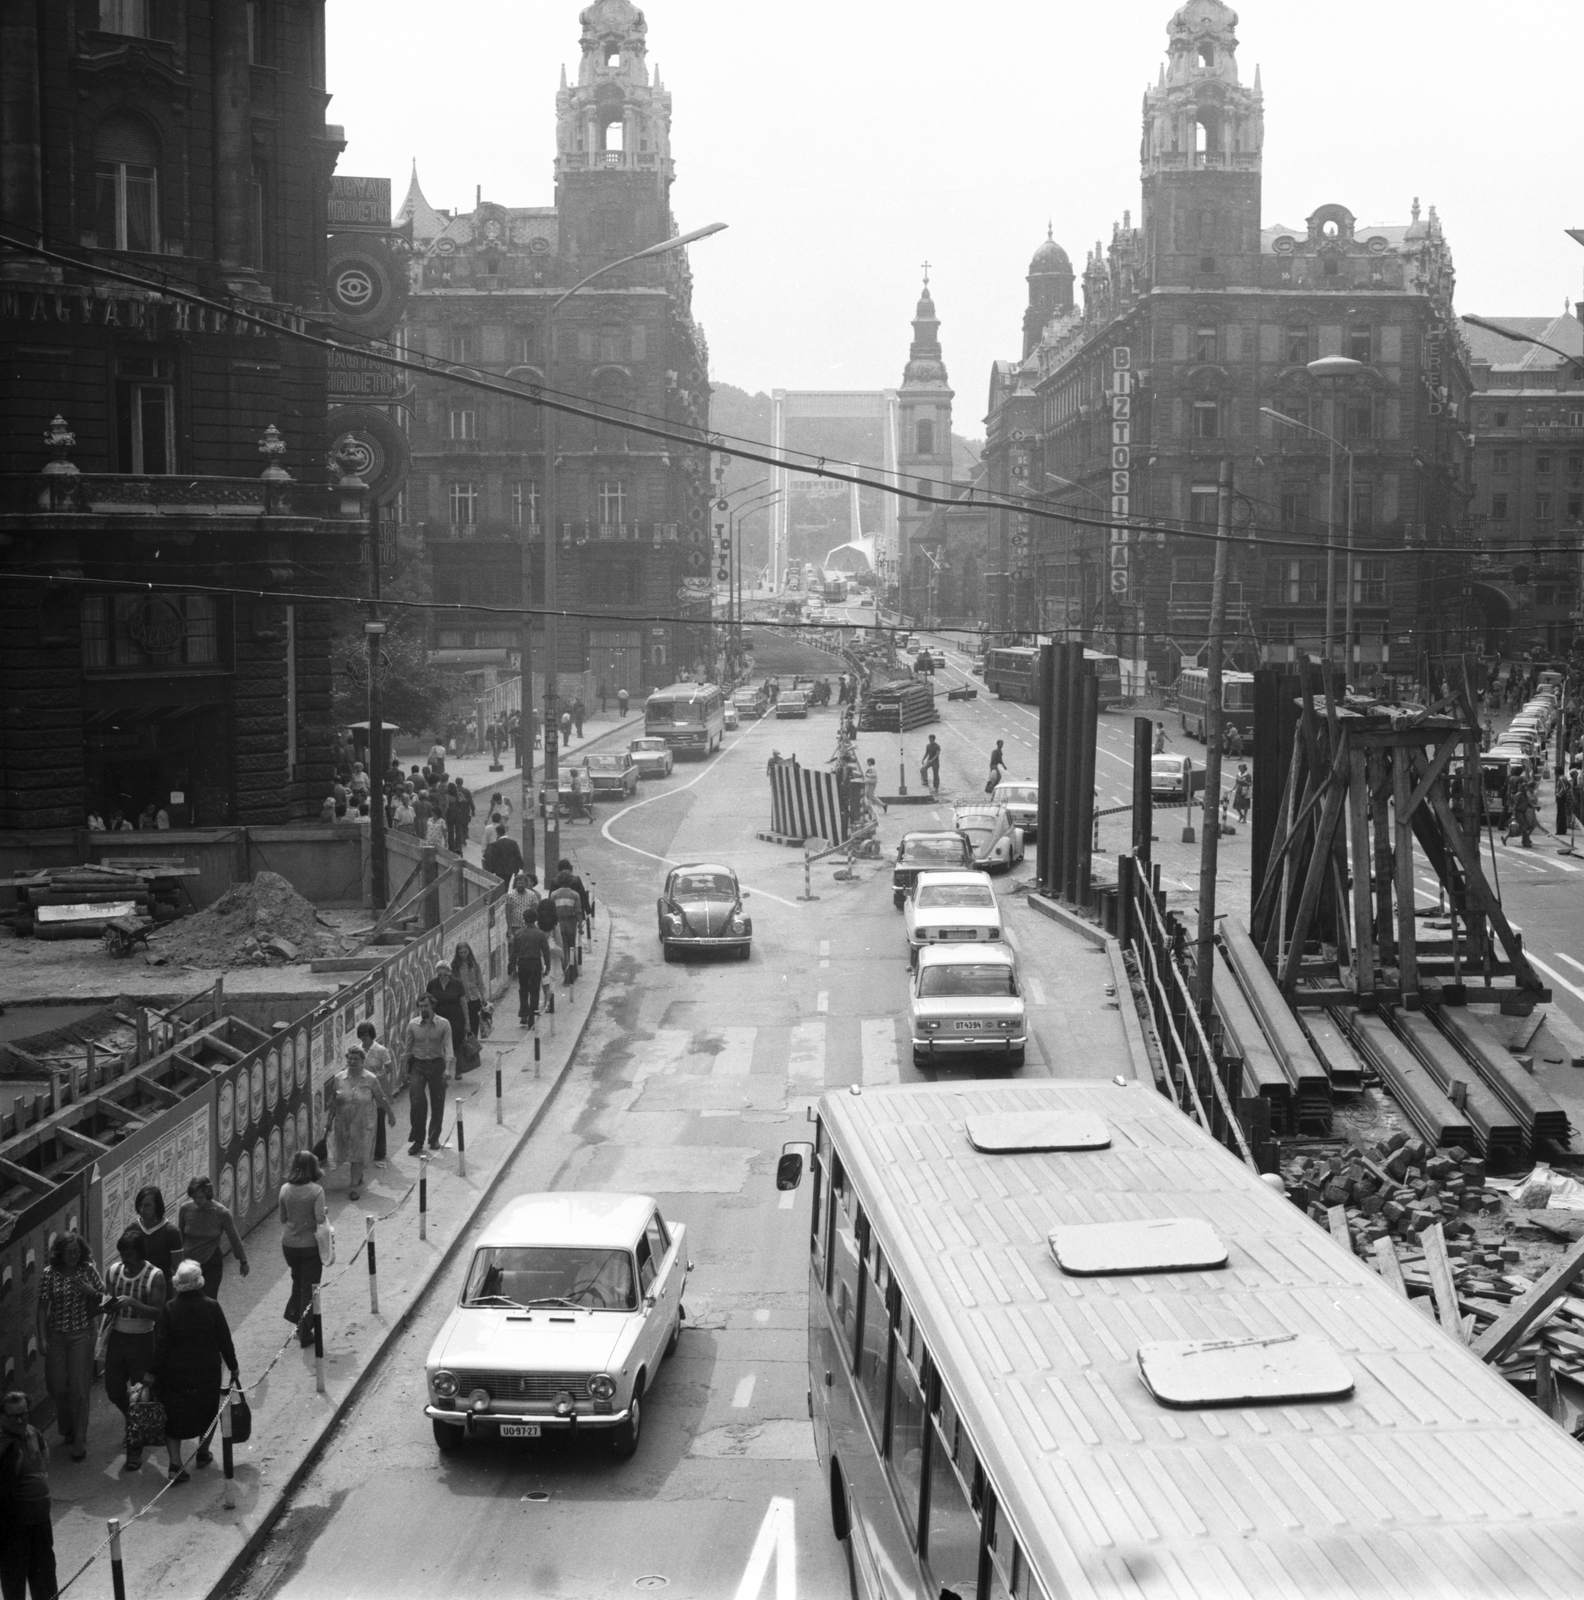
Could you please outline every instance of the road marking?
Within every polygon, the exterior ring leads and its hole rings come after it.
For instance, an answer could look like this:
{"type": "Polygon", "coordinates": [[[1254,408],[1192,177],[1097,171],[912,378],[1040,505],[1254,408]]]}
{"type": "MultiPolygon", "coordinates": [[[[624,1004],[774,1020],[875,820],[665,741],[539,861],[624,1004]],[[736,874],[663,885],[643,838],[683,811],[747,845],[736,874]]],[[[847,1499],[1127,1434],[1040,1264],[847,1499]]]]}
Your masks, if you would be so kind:
{"type": "Polygon", "coordinates": [[[830,944],[828,940],[821,940],[818,947],[819,963],[820,969],[828,969],[829,965],[830,944]]]}
{"type": "Polygon", "coordinates": [[[755,1322],[762,1325],[768,1324],[770,1317],[770,1310],[761,1308],[755,1310],[753,1314],[755,1322]]]}
{"type": "Polygon", "coordinates": [[[817,995],[816,1004],[816,1012],[822,1014],[828,1013],[829,1007],[829,996],[828,991],[819,991],[817,995]]]}
{"type": "Polygon", "coordinates": [[[1024,975],[1023,985],[1029,997],[1037,1006],[1043,1006],[1047,1003],[1042,987],[1032,975],[1024,975]]]}
{"type": "Polygon", "coordinates": [[[633,1050],[639,1061],[632,1081],[636,1084],[653,1075],[668,1075],[677,1073],[682,1062],[690,1053],[693,1035],[684,1029],[658,1029],[652,1040],[639,1042],[633,1050]]]}
{"type": "Polygon", "coordinates": [[[861,1024],[861,1078],[865,1087],[899,1083],[895,1021],[892,1017],[873,1019],[864,1019],[861,1024]]]}
{"type": "Polygon", "coordinates": [[[791,1498],[771,1498],[733,1600],[759,1600],[773,1558],[776,1571],[775,1600],[796,1600],[796,1571],[795,1504],[791,1498]]]}
{"type": "Polygon", "coordinates": [[[1123,758],[1108,750],[1101,748],[1097,750],[1097,754],[1105,756],[1132,771],[1132,762],[1123,758]]]}
{"type": "Polygon", "coordinates": [[[723,1047],[713,1060],[712,1075],[717,1076],[747,1076],[751,1073],[753,1051],[758,1029],[752,1026],[721,1028],[719,1032],[724,1042],[723,1047]]]}
{"type": "Polygon", "coordinates": [[[789,1052],[788,1075],[789,1087],[801,1086],[804,1093],[822,1093],[825,1085],[826,1045],[826,1025],[823,1021],[795,1024],[791,1030],[789,1052]]]}
{"type": "Polygon", "coordinates": [[[739,1381],[735,1388],[731,1402],[732,1408],[743,1409],[750,1405],[756,1382],[756,1375],[750,1374],[739,1381]]]}
{"type": "Polygon", "coordinates": [[[1573,983],[1530,951],[1526,951],[1529,960],[1533,966],[1537,968],[1580,1000],[1584,1000],[1584,989],[1573,983]]]}
{"type": "Polygon", "coordinates": [[[1582,972],[1584,972],[1584,963],[1563,952],[1557,952],[1558,958],[1568,963],[1582,972]]]}

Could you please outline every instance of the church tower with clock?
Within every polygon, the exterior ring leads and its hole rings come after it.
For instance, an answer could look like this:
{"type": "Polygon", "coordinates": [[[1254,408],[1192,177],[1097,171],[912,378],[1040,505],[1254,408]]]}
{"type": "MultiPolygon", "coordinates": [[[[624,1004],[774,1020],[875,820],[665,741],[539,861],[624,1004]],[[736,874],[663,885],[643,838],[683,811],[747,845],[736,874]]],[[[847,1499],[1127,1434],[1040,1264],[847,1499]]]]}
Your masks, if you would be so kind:
{"type": "MultiPolygon", "coordinates": [[[[943,503],[951,498],[952,466],[952,390],[949,384],[939,337],[940,324],[930,292],[927,268],[913,323],[914,335],[898,394],[898,471],[904,488],[943,503]]],[[[904,606],[919,616],[928,612],[932,574],[938,577],[943,551],[919,539],[931,525],[936,505],[929,499],[902,499],[898,511],[898,542],[905,576],[904,606]]]]}

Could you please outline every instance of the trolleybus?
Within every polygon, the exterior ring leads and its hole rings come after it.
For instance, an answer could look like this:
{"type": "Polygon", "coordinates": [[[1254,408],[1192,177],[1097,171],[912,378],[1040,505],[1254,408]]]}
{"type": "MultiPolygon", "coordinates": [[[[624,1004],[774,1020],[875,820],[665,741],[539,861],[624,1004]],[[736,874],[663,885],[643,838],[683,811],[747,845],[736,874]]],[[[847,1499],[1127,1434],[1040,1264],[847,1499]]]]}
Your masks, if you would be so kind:
{"type": "MultiPolygon", "coordinates": [[[[1202,666],[1182,670],[1177,683],[1178,706],[1182,730],[1204,742],[1207,736],[1208,672],[1202,666]]],[[[1252,674],[1232,671],[1222,671],[1223,733],[1235,728],[1247,740],[1253,734],[1254,682],[1252,674]]]]}
{"type": "MultiPolygon", "coordinates": [[[[1040,687],[1038,667],[1038,649],[1026,646],[994,648],[986,653],[984,675],[986,687],[1000,698],[1018,700],[1031,705],[1040,704],[1040,687]]],[[[1113,655],[1106,655],[1085,648],[1085,659],[1097,662],[1098,702],[1101,710],[1113,705],[1122,699],[1119,659],[1113,655]]]]}
{"type": "Polygon", "coordinates": [[[692,753],[703,756],[720,747],[724,736],[724,695],[715,684],[682,682],[652,692],[645,705],[645,732],[646,736],[663,738],[678,755],[692,753]]]}
{"type": "Polygon", "coordinates": [[[1147,1084],[1121,1079],[855,1088],[820,1099],[813,1145],[785,1147],[776,1182],[795,1188],[811,1156],[809,1410],[836,1537],[845,1543],[857,1595],[994,1600],[1223,1600],[1227,1597],[1473,1599],[1584,1593],[1584,1453],[1546,1414],[1147,1084]]]}

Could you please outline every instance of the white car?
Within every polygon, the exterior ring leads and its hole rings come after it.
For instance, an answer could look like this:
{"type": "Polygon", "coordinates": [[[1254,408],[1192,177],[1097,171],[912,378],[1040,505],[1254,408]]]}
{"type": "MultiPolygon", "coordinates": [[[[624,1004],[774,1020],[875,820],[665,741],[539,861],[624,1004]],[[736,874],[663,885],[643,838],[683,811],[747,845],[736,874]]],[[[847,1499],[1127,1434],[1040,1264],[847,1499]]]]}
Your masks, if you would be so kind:
{"type": "Polygon", "coordinates": [[[1039,786],[1033,782],[1006,778],[998,785],[991,797],[994,803],[1005,807],[1013,823],[1022,831],[1025,842],[1038,839],[1039,786]]]}
{"type": "Polygon", "coordinates": [[[910,988],[909,1009],[914,1067],[922,1068],[956,1056],[983,1054],[995,1057],[1013,1070],[1024,1066],[1027,1038],[1027,1017],[1014,954],[1006,944],[952,944],[929,947],[920,953],[910,988]]]}
{"type": "Polygon", "coordinates": [[[426,1362],[427,1405],[435,1440],[441,1451],[455,1451],[470,1437],[539,1438],[551,1432],[594,1433],[609,1440],[619,1456],[630,1456],[639,1443],[645,1397],[664,1358],[676,1348],[685,1314],[681,1299],[689,1271],[685,1226],[665,1223],[653,1199],[639,1195],[571,1191],[523,1195],[507,1204],[476,1243],[459,1300],[430,1346],[426,1362]]]}
{"type": "Polygon", "coordinates": [[[920,872],[903,909],[911,960],[916,962],[920,949],[929,944],[965,942],[997,942],[1003,938],[1000,906],[987,872],[972,870],[920,872]]]}
{"type": "Polygon", "coordinates": [[[632,758],[641,778],[668,776],[672,774],[674,763],[674,753],[664,738],[652,736],[631,740],[629,747],[632,758]]]}

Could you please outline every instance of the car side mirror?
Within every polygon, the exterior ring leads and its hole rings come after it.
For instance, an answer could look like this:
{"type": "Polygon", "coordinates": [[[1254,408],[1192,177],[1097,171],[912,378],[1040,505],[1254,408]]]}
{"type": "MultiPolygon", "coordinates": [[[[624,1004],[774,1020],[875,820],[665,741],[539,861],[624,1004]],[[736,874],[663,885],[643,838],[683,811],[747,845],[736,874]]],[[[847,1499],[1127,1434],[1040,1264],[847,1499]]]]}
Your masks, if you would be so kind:
{"type": "Polygon", "coordinates": [[[790,1142],[784,1146],[776,1168],[776,1188],[783,1192],[796,1190],[800,1185],[806,1158],[811,1160],[813,1147],[809,1142],[790,1142]]]}

